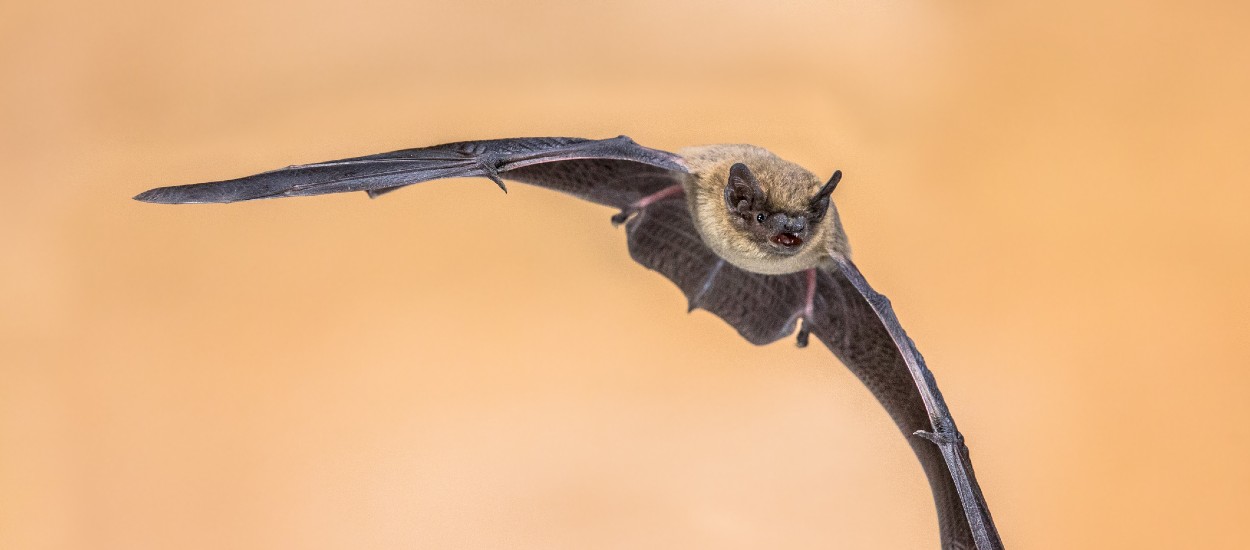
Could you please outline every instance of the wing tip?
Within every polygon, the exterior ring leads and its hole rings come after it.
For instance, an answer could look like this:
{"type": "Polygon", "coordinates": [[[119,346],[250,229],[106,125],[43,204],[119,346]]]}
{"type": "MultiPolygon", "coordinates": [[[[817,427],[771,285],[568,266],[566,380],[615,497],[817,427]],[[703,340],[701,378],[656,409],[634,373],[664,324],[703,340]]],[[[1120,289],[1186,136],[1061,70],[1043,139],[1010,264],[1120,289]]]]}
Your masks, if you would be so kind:
{"type": "Polygon", "coordinates": [[[262,197],[246,196],[238,196],[238,193],[231,193],[229,188],[222,189],[219,181],[210,183],[172,186],[154,188],[135,195],[132,199],[141,202],[159,204],[189,204],[226,203],[262,197]]]}
{"type": "Polygon", "coordinates": [[[205,193],[183,186],[172,186],[152,189],[141,193],[132,198],[137,201],[155,204],[190,204],[234,202],[228,198],[209,196],[205,193]]]}
{"type": "Polygon", "coordinates": [[[133,200],[141,202],[159,204],[176,204],[183,201],[177,200],[177,193],[169,193],[170,187],[161,187],[159,188],[150,189],[134,196],[133,200]]]}

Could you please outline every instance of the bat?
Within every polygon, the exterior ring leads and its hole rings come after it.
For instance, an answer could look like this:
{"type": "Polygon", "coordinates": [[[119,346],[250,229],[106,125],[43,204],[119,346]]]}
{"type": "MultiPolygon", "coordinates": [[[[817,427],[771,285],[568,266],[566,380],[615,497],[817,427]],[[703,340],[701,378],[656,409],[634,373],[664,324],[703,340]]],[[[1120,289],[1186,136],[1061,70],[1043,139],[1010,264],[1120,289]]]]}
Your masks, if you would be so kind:
{"type": "Polygon", "coordinates": [[[133,198],[150,203],[226,203],[247,200],[363,191],[373,198],[416,183],[443,178],[487,177],[506,192],[505,179],[536,185],[620,210],[610,220],[624,227],[631,258],[673,281],[687,297],[689,311],[700,307],[723,319],[751,344],[764,345],[794,334],[798,347],[805,347],[813,335],[867,386],[908,440],[927,476],[936,506],[943,549],[998,549],[1003,546],[973,471],[968,449],[924,360],[902,328],[887,298],[873,290],[852,261],[849,244],[831,196],[842,176],[838,170],[825,182],[808,170],[752,145],[714,145],[685,148],[675,154],[641,146],[625,136],[609,139],[553,138],[518,138],[458,142],[333,161],[292,166],[237,179],[150,189],[133,198]]]}

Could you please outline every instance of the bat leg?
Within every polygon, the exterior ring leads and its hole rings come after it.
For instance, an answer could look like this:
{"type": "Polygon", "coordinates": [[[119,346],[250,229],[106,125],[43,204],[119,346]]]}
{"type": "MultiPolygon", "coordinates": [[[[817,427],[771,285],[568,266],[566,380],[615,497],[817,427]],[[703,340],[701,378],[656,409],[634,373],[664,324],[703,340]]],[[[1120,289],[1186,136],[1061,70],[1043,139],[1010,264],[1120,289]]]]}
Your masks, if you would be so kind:
{"type": "Polygon", "coordinates": [[[811,320],[813,315],[814,299],[817,281],[816,273],[816,269],[812,268],[805,271],[807,286],[805,300],[802,310],[798,313],[801,324],[796,336],[796,346],[800,348],[805,348],[808,344],[811,328],[811,320]]]}
{"type": "Polygon", "coordinates": [[[644,209],[651,204],[662,200],[680,196],[685,194],[681,184],[674,184],[644,197],[625,207],[617,214],[612,216],[611,220],[614,226],[618,226],[627,221],[628,218],[644,209]]]}

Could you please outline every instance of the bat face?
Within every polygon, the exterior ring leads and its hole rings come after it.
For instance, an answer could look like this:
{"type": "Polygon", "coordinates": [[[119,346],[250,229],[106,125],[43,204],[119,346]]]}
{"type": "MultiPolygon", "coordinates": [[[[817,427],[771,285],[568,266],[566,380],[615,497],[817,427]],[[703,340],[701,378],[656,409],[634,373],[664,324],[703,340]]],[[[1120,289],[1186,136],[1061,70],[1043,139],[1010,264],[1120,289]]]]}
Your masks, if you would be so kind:
{"type": "Polygon", "coordinates": [[[705,242],[718,256],[745,270],[762,274],[781,274],[798,272],[823,264],[834,254],[846,255],[849,250],[830,196],[841,173],[825,185],[812,173],[761,148],[747,145],[715,145],[689,148],[681,151],[691,168],[687,188],[696,225],[705,242]]]}
{"type": "Polygon", "coordinates": [[[747,239],[763,250],[782,256],[792,256],[798,253],[821,221],[829,207],[828,193],[814,197],[801,210],[772,202],[748,167],[742,163],[736,163],[730,168],[728,181],[724,189],[725,204],[731,224],[747,239]]]}

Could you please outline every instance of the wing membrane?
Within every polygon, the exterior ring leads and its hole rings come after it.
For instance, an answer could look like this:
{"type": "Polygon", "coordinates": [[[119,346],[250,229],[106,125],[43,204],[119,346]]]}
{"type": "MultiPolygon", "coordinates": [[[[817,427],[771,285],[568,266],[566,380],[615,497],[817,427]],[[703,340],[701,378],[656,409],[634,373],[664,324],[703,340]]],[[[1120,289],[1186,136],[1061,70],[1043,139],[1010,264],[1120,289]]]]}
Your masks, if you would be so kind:
{"type": "Polygon", "coordinates": [[[460,142],[332,161],[292,166],[241,178],[205,183],[157,188],[139,194],[135,200],[158,203],[224,203],[258,199],[363,191],[375,196],[409,185],[436,179],[460,177],[488,177],[503,186],[501,179],[513,179],[572,193],[592,201],[614,205],[622,197],[638,195],[657,185],[652,176],[680,174],[687,171],[679,156],[641,146],[624,136],[611,139],[593,140],[578,138],[521,138],[460,142]],[[577,171],[587,172],[597,170],[599,177],[572,183],[569,176],[577,171]],[[644,189],[613,193],[609,186],[628,186],[643,184],[644,189]]]}
{"type": "MultiPolygon", "coordinates": [[[[911,342],[902,331],[883,296],[874,293],[848,260],[842,270],[818,270],[811,331],[866,385],[906,437],[928,478],[937,508],[942,545],[946,549],[1002,548],[973,472],[967,451],[943,403],[937,412],[940,421],[931,420],[929,402],[941,395],[911,342]],[[907,359],[914,358],[923,370],[924,385],[916,383],[907,359]],[[942,443],[917,436],[915,432],[942,433],[942,443]],[[900,337],[905,348],[896,343],[895,336],[900,337]]],[[[702,241],[683,202],[669,201],[653,205],[627,222],[629,250],[636,261],[673,281],[685,293],[691,308],[702,307],[726,321],[747,340],[760,346],[791,335],[805,304],[806,278],[804,274],[762,275],[744,271],[720,259],[702,241]]]]}

